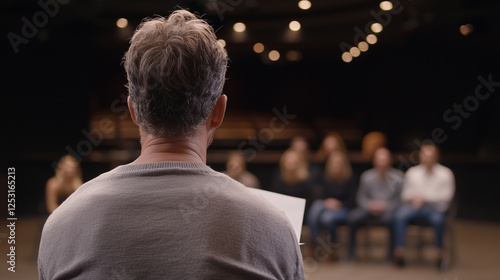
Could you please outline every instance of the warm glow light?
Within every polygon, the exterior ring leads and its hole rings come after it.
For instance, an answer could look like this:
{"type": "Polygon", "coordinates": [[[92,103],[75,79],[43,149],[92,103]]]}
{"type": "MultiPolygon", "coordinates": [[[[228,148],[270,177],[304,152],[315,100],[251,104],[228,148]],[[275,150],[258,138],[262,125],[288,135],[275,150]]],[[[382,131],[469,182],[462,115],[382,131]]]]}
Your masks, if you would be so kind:
{"type": "Polygon", "coordinates": [[[236,32],[244,32],[246,30],[246,26],[245,24],[241,22],[238,22],[234,24],[233,29],[236,32]]]}
{"type": "Polygon", "coordinates": [[[227,46],[226,45],[226,41],[223,39],[218,39],[218,43],[223,47],[227,46]]]}
{"type": "Polygon", "coordinates": [[[379,23],[374,23],[371,25],[371,29],[374,33],[378,33],[382,31],[383,30],[383,26],[379,23]]]}
{"type": "Polygon", "coordinates": [[[366,37],[366,41],[370,44],[375,44],[377,41],[377,37],[373,34],[371,34],[366,37]]]}
{"type": "Polygon", "coordinates": [[[368,43],[367,43],[363,41],[359,43],[358,46],[359,50],[363,52],[366,52],[367,51],[369,47],[368,43]]]}
{"type": "Polygon", "coordinates": [[[358,57],[359,56],[361,52],[360,51],[357,47],[351,47],[350,51],[349,49],[350,54],[354,57],[358,57]]]}
{"type": "Polygon", "coordinates": [[[128,23],[128,20],[124,18],[121,18],[117,20],[116,23],[117,27],[122,28],[123,28],[127,27],[128,23]]]}
{"type": "Polygon", "coordinates": [[[469,35],[474,29],[472,24],[468,24],[460,26],[460,33],[465,36],[469,35]]]}
{"type": "Polygon", "coordinates": [[[298,2],[298,4],[299,8],[303,10],[307,10],[311,8],[311,2],[307,0],[302,0],[298,2]]]}
{"type": "Polygon", "coordinates": [[[286,56],[289,61],[299,61],[302,57],[302,53],[299,51],[293,50],[291,50],[287,52],[286,56]]]}
{"type": "Polygon", "coordinates": [[[295,31],[296,31],[300,30],[301,26],[301,24],[297,21],[291,21],[289,24],[289,26],[290,30],[295,31]]]}
{"type": "Polygon", "coordinates": [[[381,5],[379,5],[382,10],[387,11],[391,10],[393,7],[393,6],[392,2],[388,1],[384,1],[379,4],[381,5]]]}
{"type": "Polygon", "coordinates": [[[255,43],[253,47],[254,52],[258,53],[262,53],[264,50],[264,45],[261,43],[255,43]]]}
{"type": "Polygon", "coordinates": [[[342,55],[342,59],[343,61],[348,63],[348,62],[352,61],[353,57],[352,56],[349,52],[344,52],[342,55]]]}
{"type": "Polygon", "coordinates": [[[273,50],[269,52],[268,56],[271,61],[275,61],[279,60],[280,56],[280,53],[278,51],[274,50],[273,50]]]}

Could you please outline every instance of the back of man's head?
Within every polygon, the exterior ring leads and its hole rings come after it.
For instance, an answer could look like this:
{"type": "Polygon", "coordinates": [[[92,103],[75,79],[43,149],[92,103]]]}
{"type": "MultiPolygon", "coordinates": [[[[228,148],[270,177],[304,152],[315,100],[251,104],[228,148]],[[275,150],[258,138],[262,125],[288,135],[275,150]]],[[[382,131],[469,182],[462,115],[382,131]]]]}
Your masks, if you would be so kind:
{"type": "Polygon", "coordinates": [[[129,49],[124,57],[124,65],[127,73],[129,93],[133,106],[137,123],[143,132],[160,137],[181,137],[188,136],[194,133],[197,127],[205,121],[222,92],[228,60],[226,50],[218,43],[213,29],[208,23],[185,10],[177,10],[167,18],[159,17],[145,20],[139,26],[131,40],[129,49]]]}

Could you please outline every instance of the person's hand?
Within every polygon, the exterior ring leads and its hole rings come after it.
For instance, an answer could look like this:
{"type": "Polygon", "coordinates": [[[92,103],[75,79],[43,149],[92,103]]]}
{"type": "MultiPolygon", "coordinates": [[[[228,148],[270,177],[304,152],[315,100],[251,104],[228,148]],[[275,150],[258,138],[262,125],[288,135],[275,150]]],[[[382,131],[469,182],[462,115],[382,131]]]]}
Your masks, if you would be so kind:
{"type": "Polygon", "coordinates": [[[329,209],[334,210],[340,209],[342,206],[342,201],[341,203],[338,199],[332,198],[327,198],[324,202],[324,204],[325,208],[329,209]]]}
{"type": "Polygon", "coordinates": [[[411,198],[411,203],[413,208],[415,209],[419,209],[424,203],[424,199],[420,196],[415,196],[411,198]]]}
{"type": "Polygon", "coordinates": [[[385,211],[387,207],[387,203],[383,201],[372,201],[369,206],[369,210],[371,214],[375,216],[379,216],[381,214],[385,211]]]}

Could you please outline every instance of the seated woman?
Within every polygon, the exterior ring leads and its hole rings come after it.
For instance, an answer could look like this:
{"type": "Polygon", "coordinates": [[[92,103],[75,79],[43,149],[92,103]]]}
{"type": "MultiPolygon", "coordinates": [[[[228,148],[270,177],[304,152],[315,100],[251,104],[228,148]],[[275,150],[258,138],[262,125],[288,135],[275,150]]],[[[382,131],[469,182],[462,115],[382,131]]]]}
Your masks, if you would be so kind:
{"type": "Polygon", "coordinates": [[[46,208],[49,215],[78,188],[82,185],[82,174],[80,166],[77,160],[72,155],[67,155],[62,157],[59,161],[55,172],[55,176],[49,179],[46,184],[46,208]]]}
{"type": "Polygon", "coordinates": [[[354,175],[349,161],[345,153],[337,151],[331,153],[327,160],[324,175],[322,179],[321,190],[321,198],[315,201],[312,205],[307,215],[307,223],[310,228],[310,237],[313,245],[316,243],[322,229],[327,229],[330,234],[330,242],[335,242],[337,238],[336,232],[338,224],[346,221],[349,212],[355,205],[355,198],[357,186],[357,181],[354,175]]]}
{"type": "Polygon", "coordinates": [[[232,178],[237,181],[248,187],[256,188],[260,188],[260,183],[257,177],[251,173],[246,169],[246,161],[244,155],[237,151],[234,151],[229,154],[226,165],[226,171],[223,172],[232,178]]]}
{"type": "Polygon", "coordinates": [[[276,173],[272,182],[271,190],[278,193],[306,199],[306,210],[307,210],[311,192],[314,185],[314,181],[309,171],[307,162],[304,158],[301,153],[295,150],[287,149],[281,157],[279,169],[277,173],[276,173]]]}

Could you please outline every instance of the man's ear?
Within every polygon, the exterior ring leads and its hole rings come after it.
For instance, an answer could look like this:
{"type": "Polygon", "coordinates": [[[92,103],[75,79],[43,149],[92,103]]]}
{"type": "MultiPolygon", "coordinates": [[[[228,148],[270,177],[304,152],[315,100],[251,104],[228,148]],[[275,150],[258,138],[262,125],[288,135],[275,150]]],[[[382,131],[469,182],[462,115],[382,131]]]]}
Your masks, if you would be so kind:
{"type": "Polygon", "coordinates": [[[227,96],[223,93],[218,99],[214,108],[212,111],[212,117],[210,120],[210,128],[217,128],[222,124],[225,114],[227,103],[227,96]]]}
{"type": "Polygon", "coordinates": [[[128,106],[131,117],[134,123],[137,125],[135,113],[132,102],[130,96],[128,96],[127,101],[128,106]]]}

